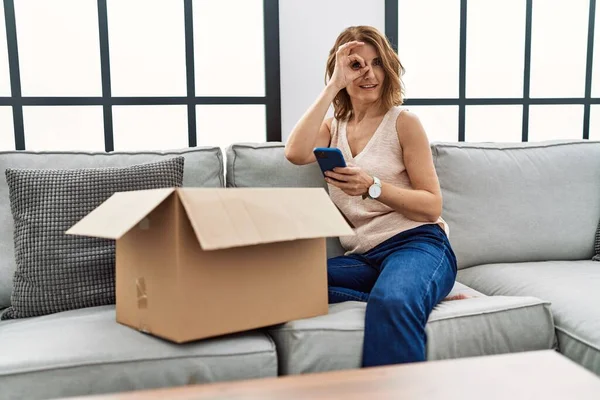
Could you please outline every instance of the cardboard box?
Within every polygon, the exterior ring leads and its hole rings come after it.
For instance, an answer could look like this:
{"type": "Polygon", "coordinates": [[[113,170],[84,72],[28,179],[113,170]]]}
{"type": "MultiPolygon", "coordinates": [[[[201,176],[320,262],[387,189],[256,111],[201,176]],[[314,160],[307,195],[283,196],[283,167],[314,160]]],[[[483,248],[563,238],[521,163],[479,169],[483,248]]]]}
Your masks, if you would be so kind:
{"type": "Polygon", "coordinates": [[[67,234],[116,239],[116,309],[117,321],[133,328],[179,343],[268,326],[292,320],[326,314],[328,310],[326,259],[326,237],[354,234],[323,188],[280,188],[234,189],[180,188],[149,190],[117,193],[68,230],[67,234]]]}

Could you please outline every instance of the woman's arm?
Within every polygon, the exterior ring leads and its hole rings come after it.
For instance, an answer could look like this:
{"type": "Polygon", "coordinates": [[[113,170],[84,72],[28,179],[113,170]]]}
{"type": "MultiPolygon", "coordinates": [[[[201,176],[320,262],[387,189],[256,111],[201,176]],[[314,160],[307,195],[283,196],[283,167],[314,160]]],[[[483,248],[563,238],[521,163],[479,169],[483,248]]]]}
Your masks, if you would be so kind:
{"type": "Polygon", "coordinates": [[[414,114],[404,110],[398,117],[396,125],[398,135],[402,149],[405,167],[411,183],[412,189],[403,189],[382,181],[382,192],[378,200],[403,214],[407,217],[416,221],[429,222],[436,222],[442,213],[442,197],[438,178],[435,169],[428,139],[424,129],[418,117],[414,114]]]}
{"type": "Polygon", "coordinates": [[[291,162],[298,165],[308,164],[316,161],[313,151],[314,147],[328,147],[330,142],[330,137],[331,119],[324,121],[328,108],[339,91],[333,87],[328,85],[322,92],[316,101],[306,112],[293,129],[287,141],[285,148],[285,156],[291,162]]]}
{"type": "Polygon", "coordinates": [[[350,54],[351,49],[364,45],[364,42],[353,41],[341,45],[336,52],[336,62],[333,73],[329,82],[317,99],[306,112],[293,129],[285,147],[285,156],[292,163],[301,165],[316,162],[313,152],[314,147],[328,147],[330,142],[331,119],[323,121],[331,104],[340,90],[344,89],[347,85],[370,70],[363,59],[358,54],[350,54]],[[350,66],[357,63],[360,65],[354,68],[350,66]]]}
{"type": "MultiPolygon", "coordinates": [[[[427,136],[417,116],[404,110],[399,116],[396,123],[397,133],[402,147],[404,164],[411,183],[412,189],[401,188],[382,181],[382,191],[377,200],[394,209],[412,220],[423,222],[436,222],[441,215],[442,207],[442,198],[437,175],[435,169],[427,136]]],[[[353,196],[361,196],[367,193],[369,188],[373,183],[374,179],[359,167],[335,168],[333,172],[326,172],[327,182],[342,189],[346,194],[353,196]]]]}

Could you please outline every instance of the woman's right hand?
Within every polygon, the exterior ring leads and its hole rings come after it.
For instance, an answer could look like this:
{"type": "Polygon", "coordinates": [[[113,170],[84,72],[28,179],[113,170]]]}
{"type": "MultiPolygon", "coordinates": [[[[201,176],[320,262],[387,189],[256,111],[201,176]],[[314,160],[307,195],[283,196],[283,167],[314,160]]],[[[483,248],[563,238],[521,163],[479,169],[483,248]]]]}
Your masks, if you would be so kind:
{"type": "Polygon", "coordinates": [[[336,60],[334,70],[329,83],[339,91],[345,88],[353,81],[368,72],[370,67],[366,66],[364,59],[357,54],[350,54],[350,51],[355,48],[364,45],[364,42],[352,41],[344,44],[339,47],[336,53],[336,60]]]}

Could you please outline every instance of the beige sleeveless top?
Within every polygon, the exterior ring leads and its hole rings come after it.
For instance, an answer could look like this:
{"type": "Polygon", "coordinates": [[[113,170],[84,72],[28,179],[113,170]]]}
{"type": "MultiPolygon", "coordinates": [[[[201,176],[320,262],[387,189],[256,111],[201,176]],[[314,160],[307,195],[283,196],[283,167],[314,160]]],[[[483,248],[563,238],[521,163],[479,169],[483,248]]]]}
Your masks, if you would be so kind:
{"type": "MultiPolygon", "coordinates": [[[[346,134],[347,121],[333,120],[331,126],[331,147],[339,148],[349,166],[358,166],[370,175],[378,177],[382,181],[403,188],[412,189],[410,181],[403,162],[402,150],[398,137],[396,126],[397,117],[404,109],[400,107],[392,107],[386,114],[370,140],[365,147],[356,157],[352,157],[346,134]]],[[[412,220],[377,200],[365,199],[360,196],[349,196],[340,189],[332,185],[328,185],[331,199],[346,217],[354,226],[356,236],[346,236],[339,238],[347,253],[364,253],[398,233],[429,223],[412,220]]],[[[437,222],[448,234],[449,230],[445,221],[441,217],[437,222]]]]}

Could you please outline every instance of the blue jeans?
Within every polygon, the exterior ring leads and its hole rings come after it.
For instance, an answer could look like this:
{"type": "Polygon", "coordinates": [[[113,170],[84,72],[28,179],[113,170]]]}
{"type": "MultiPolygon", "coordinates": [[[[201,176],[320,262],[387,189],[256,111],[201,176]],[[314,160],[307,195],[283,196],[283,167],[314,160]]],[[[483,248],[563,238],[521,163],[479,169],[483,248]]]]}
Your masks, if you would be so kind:
{"type": "Polygon", "coordinates": [[[457,270],[456,258],[445,233],[438,224],[427,224],[400,233],[378,245],[364,254],[354,254],[328,259],[329,303],[336,303],[350,300],[367,302],[362,363],[364,367],[422,361],[426,360],[426,337],[425,326],[429,315],[435,306],[449,294],[455,282],[457,270]]]}

